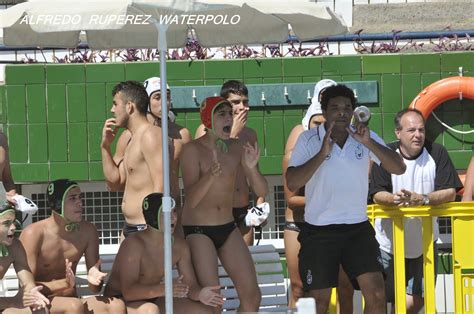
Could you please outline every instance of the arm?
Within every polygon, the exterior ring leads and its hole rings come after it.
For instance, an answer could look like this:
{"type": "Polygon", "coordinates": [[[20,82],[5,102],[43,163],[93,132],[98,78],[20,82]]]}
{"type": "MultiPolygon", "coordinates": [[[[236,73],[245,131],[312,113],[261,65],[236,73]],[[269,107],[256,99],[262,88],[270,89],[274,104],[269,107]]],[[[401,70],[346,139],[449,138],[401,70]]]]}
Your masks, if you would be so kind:
{"type": "Polygon", "coordinates": [[[101,151],[103,171],[107,186],[112,191],[118,191],[125,182],[125,178],[122,174],[120,170],[120,165],[115,162],[111,151],[111,145],[116,136],[118,129],[115,125],[115,119],[112,118],[105,121],[102,133],[101,151]]]}
{"type": "MultiPolygon", "coordinates": [[[[26,252],[27,257],[28,265],[34,278],[36,278],[37,270],[38,269],[37,265],[38,255],[41,254],[41,250],[43,238],[42,232],[40,230],[36,230],[37,225],[33,224],[23,230],[20,236],[20,240],[24,247],[26,252]]],[[[66,276],[66,278],[62,279],[55,280],[48,282],[44,282],[36,281],[37,284],[44,286],[43,292],[47,297],[63,290],[73,288],[74,284],[70,281],[70,277],[66,276]]]]}
{"type": "Polygon", "coordinates": [[[296,125],[292,130],[288,138],[285,148],[285,154],[282,161],[282,170],[284,193],[285,199],[287,202],[287,207],[294,211],[304,210],[305,202],[305,198],[303,195],[305,189],[301,188],[294,192],[289,190],[287,185],[286,178],[286,174],[288,166],[289,161],[291,157],[291,153],[294,147],[299,136],[304,130],[301,125],[296,125]]]}
{"type": "Polygon", "coordinates": [[[21,292],[16,296],[22,296],[20,307],[30,307],[33,309],[38,309],[46,307],[50,302],[40,291],[44,288],[41,286],[36,286],[34,279],[27,262],[27,258],[25,250],[20,241],[15,239],[14,242],[10,248],[10,250],[14,256],[14,260],[13,264],[19,280],[21,284],[22,288],[22,294],[21,292]]]}
{"type": "Polygon", "coordinates": [[[473,201],[474,189],[474,157],[472,157],[469,165],[467,171],[465,179],[464,192],[462,200],[464,202],[468,202],[473,201]]]}
{"type": "Polygon", "coordinates": [[[148,167],[149,172],[153,183],[153,192],[163,192],[163,173],[162,150],[162,139],[161,128],[157,126],[150,126],[147,130],[143,135],[141,145],[143,155],[148,167]]]}
{"type": "Polygon", "coordinates": [[[264,177],[260,172],[258,168],[258,160],[260,156],[260,152],[256,142],[254,146],[248,143],[243,146],[244,152],[241,161],[246,177],[249,181],[250,184],[256,195],[263,200],[268,192],[268,186],[267,182],[264,177]]]}
{"type": "Polygon", "coordinates": [[[348,127],[346,130],[354,139],[363,144],[379,159],[382,167],[390,173],[400,175],[404,173],[406,169],[406,165],[404,164],[403,160],[400,155],[388,147],[381,144],[376,141],[371,137],[370,130],[366,125],[362,124],[358,124],[357,128],[354,132],[348,127]]]}
{"type": "Polygon", "coordinates": [[[198,128],[196,130],[195,134],[194,139],[197,139],[201,137],[206,134],[204,125],[202,124],[200,124],[198,128]]]}
{"type": "Polygon", "coordinates": [[[11,198],[17,194],[14,182],[12,176],[9,155],[8,141],[6,137],[3,133],[0,133],[0,163],[3,167],[2,177],[1,175],[2,180],[6,193],[7,200],[13,203],[17,203],[11,198]]]}
{"type": "Polygon", "coordinates": [[[189,247],[186,242],[181,239],[176,239],[176,245],[180,245],[181,247],[179,251],[181,255],[178,262],[178,269],[179,273],[182,277],[183,283],[187,285],[189,288],[188,298],[194,301],[197,301],[207,305],[213,306],[215,307],[224,303],[223,297],[219,292],[220,286],[208,287],[202,288],[198,283],[195,275],[193,266],[191,260],[191,255],[189,247]]]}
{"type": "Polygon", "coordinates": [[[208,192],[217,176],[220,176],[222,172],[220,167],[220,163],[218,162],[215,149],[213,153],[214,157],[214,164],[204,173],[200,177],[200,169],[199,158],[196,157],[199,153],[195,143],[191,142],[183,147],[183,151],[180,157],[180,162],[182,170],[182,175],[185,193],[186,195],[186,203],[189,204],[190,208],[195,208],[208,192]]]}
{"type": "Polygon", "coordinates": [[[81,232],[87,233],[88,243],[85,252],[85,257],[86,265],[88,272],[88,277],[87,275],[89,289],[93,292],[96,293],[100,291],[104,282],[104,280],[107,274],[102,272],[101,273],[100,265],[101,263],[99,253],[99,239],[98,234],[96,228],[92,225],[88,225],[87,229],[81,232]]]}
{"type": "MultiPolygon", "coordinates": [[[[295,192],[306,184],[321,165],[325,160],[326,157],[331,153],[332,147],[334,143],[330,138],[334,124],[333,122],[326,131],[320,151],[313,156],[307,161],[299,166],[293,167],[291,166],[287,168],[286,175],[286,179],[287,185],[289,190],[295,192]]],[[[299,149],[304,150],[305,143],[301,136],[298,139],[294,149],[293,154],[299,149]]]]}

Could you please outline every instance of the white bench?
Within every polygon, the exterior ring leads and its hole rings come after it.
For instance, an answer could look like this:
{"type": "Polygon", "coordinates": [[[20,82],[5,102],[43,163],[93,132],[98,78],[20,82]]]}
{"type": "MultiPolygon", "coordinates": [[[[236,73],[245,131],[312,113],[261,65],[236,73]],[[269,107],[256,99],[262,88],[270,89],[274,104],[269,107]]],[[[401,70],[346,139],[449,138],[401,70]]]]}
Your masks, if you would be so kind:
{"type": "MultiPolygon", "coordinates": [[[[258,282],[262,295],[262,300],[260,310],[266,312],[282,312],[286,313],[287,307],[287,291],[283,273],[283,269],[280,260],[280,256],[273,245],[263,245],[249,247],[256,269],[258,282]]],[[[222,309],[227,313],[235,313],[240,303],[232,281],[228,276],[223,267],[219,264],[219,273],[220,285],[222,286],[221,293],[227,298],[222,309]]],[[[12,296],[16,295],[18,288],[18,280],[13,267],[11,266],[0,283],[0,296],[12,296]]],[[[83,257],[79,263],[76,270],[76,283],[78,295],[83,296],[95,295],[88,289],[86,265],[83,257]]],[[[101,268],[103,272],[110,273],[115,256],[115,254],[100,254],[102,262],[101,268]]]]}

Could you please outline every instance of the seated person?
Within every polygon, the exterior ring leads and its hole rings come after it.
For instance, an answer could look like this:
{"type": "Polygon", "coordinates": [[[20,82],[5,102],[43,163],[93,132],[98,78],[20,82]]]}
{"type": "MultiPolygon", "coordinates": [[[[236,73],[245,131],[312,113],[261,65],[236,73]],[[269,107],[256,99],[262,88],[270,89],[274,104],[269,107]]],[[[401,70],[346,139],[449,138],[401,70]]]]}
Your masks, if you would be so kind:
{"type": "MultiPolygon", "coordinates": [[[[162,193],[151,193],[143,201],[143,213],[147,226],[144,231],[130,235],[123,241],[117,254],[110,278],[106,286],[104,294],[110,297],[120,297],[125,301],[128,313],[165,313],[165,285],[161,282],[164,278],[164,229],[161,212],[162,193]]],[[[220,313],[220,307],[223,303],[223,296],[219,294],[220,285],[202,288],[198,285],[191,260],[190,250],[185,240],[180,237],[174,237],[172,243],[172,264],[177,266],[180,276],[173,284],[173,307],[176,313],[220,313]]],[[[177,215],[174,208],[171,214],[172,233],[176,227],[177,215]]]]}
{"type": "Polygon", "coordinates": [[[28,266],[24,247],[18,239],[14,237],[15,230],[16,214],[15,210],[9,202],[5,201],[0,207],[0,278],[3,278],[5,274],[8,270],[10,265],[13,264],[22,288],[18,292],[16,296],[10,297],[0,297],[0,312],[8,308],[22,308],[29,307],[35,310],[39,310],[49,304],[49,300],[39,292],[44,287],[35,285],[34,279],[28,266]]]}
{"type": "MultiPolygon", "coordinates": [[[[99,240],[96,228],[92,223],[83,220],[83,207],[80,188],[77,183],[66,179],[50,182],[46,191],[48,204],[52,211],[51,216],[43,220],[31,224],[22,231],[20,239],[25,248],[29,266],[37,283],[44,286],[43,292],[50,300],[50,312],[71,313],[82,313],[90,311],[97,313],[125,313],[125,305],[119,298],[88,297],[81,299],[77,297],[75,282],[75,275],[77,264],[84,255],[88,272],[87,277],[90,289],[94,294],[100,291],[106,274],[100,271],[99,248],[99,240]]],[[[29,312],[27,308],[24,312],[29,312]]]]}

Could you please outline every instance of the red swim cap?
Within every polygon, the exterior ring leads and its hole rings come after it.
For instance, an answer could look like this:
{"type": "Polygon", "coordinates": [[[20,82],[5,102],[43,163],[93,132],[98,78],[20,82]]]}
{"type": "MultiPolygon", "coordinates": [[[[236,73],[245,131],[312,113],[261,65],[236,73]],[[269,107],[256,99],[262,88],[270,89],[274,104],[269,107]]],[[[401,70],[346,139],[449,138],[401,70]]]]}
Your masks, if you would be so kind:
{"type": "Polygon", "coordinates": [[[213,97],[207,97],[202,103],[200,108],[200,112],[201,120],[204,126],[208,129],[213,129],[213,115],[216,108],[220,105],[224,103],[230,104],[229,103],[225,98],[219,96],[215,96],[213,97]]]}

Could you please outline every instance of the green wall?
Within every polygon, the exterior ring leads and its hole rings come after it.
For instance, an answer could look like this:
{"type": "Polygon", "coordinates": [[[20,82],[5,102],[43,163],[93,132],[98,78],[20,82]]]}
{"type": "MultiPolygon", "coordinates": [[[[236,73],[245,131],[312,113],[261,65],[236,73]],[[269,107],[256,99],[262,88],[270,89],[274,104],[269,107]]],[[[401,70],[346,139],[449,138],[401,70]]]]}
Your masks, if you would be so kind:
{"type": "MultiPolygon", "coordinates": [[[[142,81],[151,76],[159,76],[159,63],[153,62],[134,63],[7,65],[5,77],[6,85],[0,88],[0,99],[1,121],[4,131],[9,138],[11,160],[15,182],[42,182],[62,177],[87,181],[102,180],[100,148],[102,126],[105,119],[110,116],[111,90],[117,82],[130,79],[142,81]]],[[[462,66],[465,76],[474,76],[474,52],[442,53],[391,55],[333,56],[302,58],[190,61],[171,61],[167,63],[168,82],[172,86],[188,86],[219,85],[229,79],[241,79],[247,84],[298,83],[316,82],[322,78],[330,78],[339,82],[348,81],[378,81],[379,103],[371,106],[373,116],[370,126],[387,141],[393,140],[393,117],[398,110],[405,108],[420,91],[431,83],[445,77],[458,75],[458,68],[462,66]]],[[[257,131],[259,141],[264,148],[262,152],[261,169],[266,174],[278,174],[281,170],[281,161],[286,138],[294,125],[300,122],[304,110],[304,106],[252,108],[248,125],[257,131]]],[[[472,154],[471,147],[474,141],[474,135],[457,135],[445,131],[431,117],[427,126],[429,138],[446,145],[457,169],[465,169],[472,154]]],[[[435,110],[442,120],[458,129],[469,130],[474,129],[474,108],[472,101],[466,100],[462,102],[451,101],[435,110]]],[[[178,113],[178,122],[190,129],[192,135],[200,122],[197,109],[182,109],[178,113]]]]}

